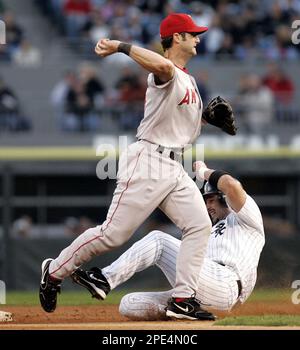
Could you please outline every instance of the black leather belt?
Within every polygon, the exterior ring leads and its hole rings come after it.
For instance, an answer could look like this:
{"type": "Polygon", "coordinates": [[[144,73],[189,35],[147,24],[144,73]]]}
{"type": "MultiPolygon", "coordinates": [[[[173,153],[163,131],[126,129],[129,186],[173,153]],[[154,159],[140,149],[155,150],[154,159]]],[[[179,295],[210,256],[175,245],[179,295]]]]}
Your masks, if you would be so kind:
{"type": "Polygon", "coordinates": [[[159,145],[157,149],[155,150],[161,154],[166,154],[170,159],[175,160],[180,162],[182,161],[183,153],[182,151],[178,152],[174,152],[174,151],[163,146],[159,145]]]}
{"type": "Polygon", "coordinates": [[[242,290],[242,285],[240,280],[235,281],[237,282],[238,288],[238,298],[241,294],[242,290]]]}
{"type": "MultiPolygon", "coordinates": [[[[156,151],[161,154],[163,154],[171,159],[182,163],[183,159],[184,148],[178,148],[178,151],[175,151],[171,149],[173,148],[163,147],[165,146],[154,144],[157,145],[157,147],[156,151]]],[[[150,143],[153,144],[155,143],[153,143],[147,140],[143,139],[138,139],[138,141],[145,141],[150,143]]]]}

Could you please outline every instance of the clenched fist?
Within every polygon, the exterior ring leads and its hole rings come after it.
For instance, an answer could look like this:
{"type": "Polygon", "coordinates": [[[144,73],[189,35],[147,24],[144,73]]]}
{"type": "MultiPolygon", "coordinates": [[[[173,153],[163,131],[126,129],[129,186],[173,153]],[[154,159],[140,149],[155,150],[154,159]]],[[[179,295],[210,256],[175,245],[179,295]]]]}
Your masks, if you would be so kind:
{"type": "Polygon", "coordinates": [[[95,47],[95,50],[96,54],[102,57],[105,57],[115,53],[118,52],[118,47],[120,43],[120,41],[116,40],[111,40],[107,38],[103,38],[105,39],[100,39],[97,43],[95,47]]]}

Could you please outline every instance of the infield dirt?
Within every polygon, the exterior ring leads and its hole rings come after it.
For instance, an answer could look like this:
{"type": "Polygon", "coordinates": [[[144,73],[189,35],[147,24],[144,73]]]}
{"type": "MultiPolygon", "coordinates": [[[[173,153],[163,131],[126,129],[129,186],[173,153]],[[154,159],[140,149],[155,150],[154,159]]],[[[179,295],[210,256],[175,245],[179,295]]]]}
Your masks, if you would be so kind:
{"type": "MultiPolygon", "coordinates": [[[[39,306],[12,306],[4,305],[0,308],[4,311],[8,311],[13,313],[13,321],[8,323],[0,323],[0,329],[84,329],[115,330],[120,329],[124,330],[145,329],[153,330],[184,329],[249,329],[249,327],[213,326],[213,322],[173,321],[132,322],[119,314],[117,305],[103,305],[99,305],[73,306],[58,306],[55,312],[50,314],[45,313],[39,306]]],[[[215,312],[219,319],[230,316],[263,315],[273,314],[282,315],[300,315],[300,308],[296,305],[286,302],[251,302],[236,308],[229,313],[223,312],[215,312]]],[[[300,329],[300,327],[251,327],[251,329],[300,329]]]]}

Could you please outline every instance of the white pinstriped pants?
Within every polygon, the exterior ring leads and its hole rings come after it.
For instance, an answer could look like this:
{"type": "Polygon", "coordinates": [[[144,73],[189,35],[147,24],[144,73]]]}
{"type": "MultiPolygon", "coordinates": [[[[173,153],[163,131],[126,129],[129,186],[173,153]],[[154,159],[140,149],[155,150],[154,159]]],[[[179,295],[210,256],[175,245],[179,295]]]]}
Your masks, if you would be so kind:
{"type": "Polygon", "coordinates": [[[197,288],[198,271],[202,265],[211,229],[211,224],[202,195],[194,182],[188,175],[181,164],[157,152],[158,146],[143,141],[139,141],[129,146],[126,152],[122,153],[119,162],[117,185],[107,216],[106,220],[103,224],[87,230],[73,241],[71,245],[64,249],[56,259],[51,262],[49,270],[51,276],[58,279],[63,279],[71,275],[80,265],[91,260],[93,256],[102,254],[124,244],[157,206],[182,230],[182,242],[177,258],[176,281],[174,287],[173,295],[177,297],[189,297],[194,294],[197,288]]]}
{"type": "MultiPolygon", "coordinates": [[[[101,270],[107,279],[112,289],[116,287],[130,278],[136,273],[154,265],[159,266],[173,288],[175,284],[176,268],[176,260],[181,245],[181,241],[161,231],[153,231],[136,243],[110,265],[101,270]]],[[[208,258],[204,258],[204,262],[199,273],[198,285],[196,297],[203,303],[204,307],[208,307],[220,310],[230,310],[237,301],[238,296],[237,275],[226,267],[218,264],[208,258]]],[[[120,313],[132,319],[142,319],[152,320],[165,318],[165,313],[164,309],[168,300],[172,294],[172,290],[162,292],[146,292],[132,293],[124,296],[121,301],[120,306],[120,313]]]]}

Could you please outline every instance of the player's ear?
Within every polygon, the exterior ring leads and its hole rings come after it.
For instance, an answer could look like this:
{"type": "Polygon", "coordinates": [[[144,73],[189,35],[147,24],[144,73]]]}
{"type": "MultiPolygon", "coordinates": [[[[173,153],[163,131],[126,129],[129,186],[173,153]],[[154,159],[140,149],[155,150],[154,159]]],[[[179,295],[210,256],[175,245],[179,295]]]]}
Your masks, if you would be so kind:
{"type": "Polygon", "coordinates": [[[174,33],[173,36],[173,42],[179,43],[180,41],[181,36],[180,35],[179,33],[174,33]]]}

